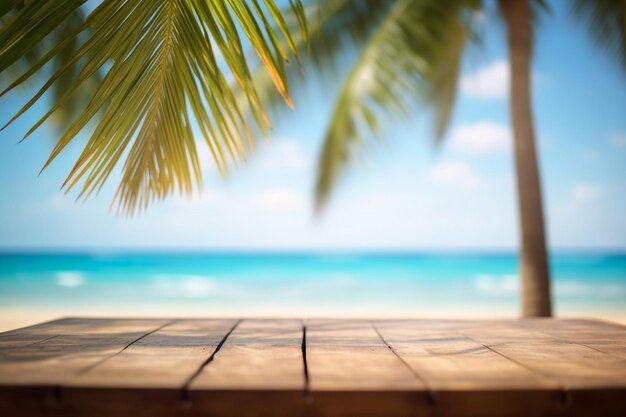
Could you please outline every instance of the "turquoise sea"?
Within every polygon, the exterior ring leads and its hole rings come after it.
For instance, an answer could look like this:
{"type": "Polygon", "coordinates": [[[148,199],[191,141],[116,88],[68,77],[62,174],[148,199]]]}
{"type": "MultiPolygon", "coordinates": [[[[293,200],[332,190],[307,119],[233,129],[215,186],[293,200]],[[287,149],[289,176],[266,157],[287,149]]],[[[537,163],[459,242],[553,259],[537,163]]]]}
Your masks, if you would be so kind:
{"type": "MultiPolygon", "coordinates": [[[[517,257],[511,254],[311,254],[115,253],[101,252],[89,254],[56,254],[10,253],[0,254],[0,313],[5,320],[19,321],[20,317],[9,316],[39,313],[43,316],[74,315],[221,315],[272,316],[288,315],[307,316],[456,316],[514,316],[518,310],[517,257]]],[[[566,254],[553,254],[551,261],[554,299],[557,314],[585,316],[626,316],[626,254],[566,254]]]]}

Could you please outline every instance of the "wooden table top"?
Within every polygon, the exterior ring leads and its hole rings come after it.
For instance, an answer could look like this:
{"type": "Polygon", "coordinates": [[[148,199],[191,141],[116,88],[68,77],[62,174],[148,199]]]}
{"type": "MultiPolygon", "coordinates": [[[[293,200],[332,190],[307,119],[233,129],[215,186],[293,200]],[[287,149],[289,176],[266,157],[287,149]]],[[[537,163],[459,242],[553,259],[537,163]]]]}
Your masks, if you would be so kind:
{"type": "Polygon", "coordinates": [[[66,318],[0,334],[0,416],[110,416],[319,417],[488,416],[626,416],[626,327],[602,321],[553,319],[504,320],[352,320],[330,319],[112,319],[66,318]]]}

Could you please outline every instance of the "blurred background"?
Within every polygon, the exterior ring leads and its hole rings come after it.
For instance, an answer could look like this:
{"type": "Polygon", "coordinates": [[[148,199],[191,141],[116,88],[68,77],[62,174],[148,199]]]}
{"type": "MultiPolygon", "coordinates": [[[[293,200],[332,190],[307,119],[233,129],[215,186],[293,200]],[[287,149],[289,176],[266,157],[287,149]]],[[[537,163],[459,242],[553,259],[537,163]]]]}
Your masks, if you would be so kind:
{"type": "MultiPolygon", "coordinates": [[[[386,119],[384,134],[346,170],[322,213],[314,213],[314,191],[317,162],[338,89],[359,55],[350,49],[340,55],[335,69],[321,76],[313,71],[294,93],[295,110],[282,112],[268,142],[259,144],[253,155],[223,180],[219,178],[206,145],[198,143],[204,181],[202,192],[190,199],[175,197],[151,206],[131,219],[108,210],[117,184],[111,180],[97,195],[82,203],[58,190],[85,143],[77,140],[44,172],[38,175],[59,134],[46,124],[23,143],[16,143],[46,109],[45,99],[0,134],[0,331],[66,315],[139,316],[515,317],[519,311],[518,258],[518,224],[508,103],[509,65],[504,28],[488,13],[480,16],[483,45],[470,47],[463,59],[457,103],[444,143],[434,148],[428,111],[417,112],[407,120],[386,119]]],[[[595,45],[557,1],[551,14],[539,24],[533,64],[533,99],[543,187],[554,304],[556,316],[591,316],[626,322],[626,78],[621,67],[595,45]]],[[[32,87],[14,90],[2,99],[0,122],[6,123],[33,94],[32,87]]]]}

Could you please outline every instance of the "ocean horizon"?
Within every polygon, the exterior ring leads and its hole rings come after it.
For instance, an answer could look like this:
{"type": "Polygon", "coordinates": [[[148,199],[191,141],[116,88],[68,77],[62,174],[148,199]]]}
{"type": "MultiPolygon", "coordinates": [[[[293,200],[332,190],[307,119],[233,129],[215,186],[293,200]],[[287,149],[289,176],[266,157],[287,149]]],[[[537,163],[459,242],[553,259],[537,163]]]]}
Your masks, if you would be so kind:
{"type": "MultiPolygon", "coordinates": [[[[131,251],[50,251],[45,252],[23,251],[0,252],[0,329],[4,330],[62,316],[236,316],[259,317],[440,317],[444,318],[515,317],[519,311],[518,263],[516,254],[509,252],[490,253],[446,251],[382,253],[350,251],[334,252],[259,252],[135,250],[131,251]]],[[[562,251],[551,254],[550,265],[556,316],[594,317],[626,322],[626,252],[562,251]]]]}

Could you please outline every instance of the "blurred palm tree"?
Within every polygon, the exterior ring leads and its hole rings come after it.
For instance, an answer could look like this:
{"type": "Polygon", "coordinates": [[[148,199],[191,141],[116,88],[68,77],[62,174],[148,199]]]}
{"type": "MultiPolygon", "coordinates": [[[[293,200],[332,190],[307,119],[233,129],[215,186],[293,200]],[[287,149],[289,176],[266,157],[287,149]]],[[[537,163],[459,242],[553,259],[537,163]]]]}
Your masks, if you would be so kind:
{"type": "MultiPolygon", "coordinates": [[[[131,213],[175,192],[191,194],[194,184],[201,185],[201,175],[192,123],[196,123],[221,173],[248,152],[252,144],[248,120],[242,116],[241,104],[236,99],[242,95],[252,116],[252,125],[264,130],[269,124],[252,81],[250,60],[255,56],[277,93],[290,105],[285,63],[290,56],[298,53],[282,12],[273,0],[149,0],[108,0],[100,2],[87,16],[84,12],[86,0],[3,0],[0,4],[0,70],[4,95],[37,74],[43,74],[45,81],[35,94],[2,129],[21,116],[45,95],[48,110],[26,134],[25,138],[52,116],[62,128],[63,132],[42,170],[46,168],[81,131],[89,132],[89,139],[64,184],[67,192],[83,179],[79,199],[99,191],[120,161],[124,161],[115,200],[122,212],[131,213]],[[250,58],[243,55],[246,48],[255,52],[250,58]]],[[[306,39],[306,24],[301,2],[292,0],[289,12],[298,22],[299,40],[306,39]]]]}
{"type": "MultiPolygon", "coordinates": [[[[359,47],[359,56],[345,79],[336,99],[319,160],[316,196],[318,209],[324,206],[343,169],[366,142],[367,137],[381,135],[380,116],[408,115],[420,104],[429,106],[434,112],[435,139],[438,143],[445,135],[454,106],[460,67],[466,44],[479,42],[480,16],[488,12],[488,2],[479,0],[321,0],[305,4],[310,30],[310,44],[296,43],[298,49],[310,48],[311,64],[321,71],[332,69],[336,55],[347,47],[359,47]]],[[[531,66],[534,23],[542,13],[549,11],[547,2],[540,0],[497,0],[497,11],[505,23],[510,59],[510,110],[512,120],[521,234],[520,271],[523,316],[551,316],[551,303],[544,221],[531,101],[531,66]]],[[[615,53],[626,68],[626,0],[571,0],[570,4],[576,16],[587,22],[595,39],[615,53]]],[[[277,97],[268,87],[267,77],[257,73],[256,80],[265,102],[274,103],[277,97]]]]}

